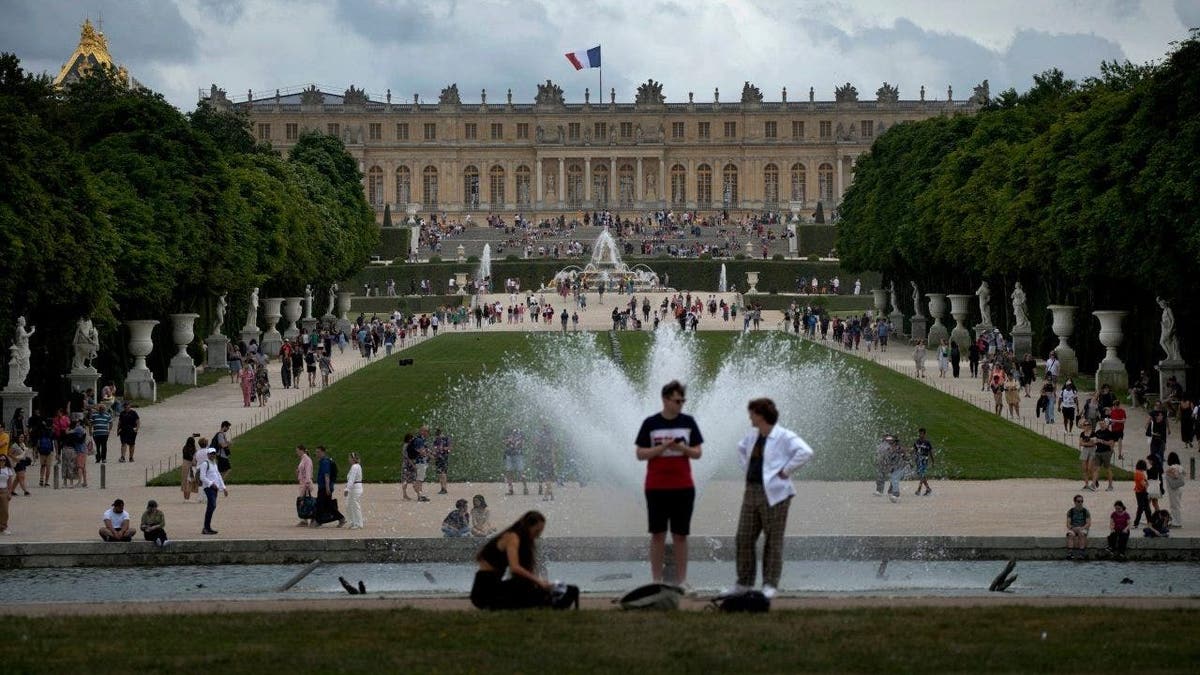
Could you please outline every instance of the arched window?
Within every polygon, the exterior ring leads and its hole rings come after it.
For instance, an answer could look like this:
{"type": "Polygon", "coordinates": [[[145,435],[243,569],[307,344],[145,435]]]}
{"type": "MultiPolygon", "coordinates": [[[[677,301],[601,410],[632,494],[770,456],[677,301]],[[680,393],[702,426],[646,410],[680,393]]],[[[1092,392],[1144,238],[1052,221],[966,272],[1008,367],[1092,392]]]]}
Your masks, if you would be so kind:
{"type": "Polygon", "coordinates": [[[528,207],[532,204],[531,190],[532,192],[531,181],[531,170],[528,166],[522,165],[516,169],[516,183],[517,203],[518,207],[528,207]]]}
{"type": "Polygon", "coordinates": [[[609,200],[609,170],[607,164],[601,164],[594,167],[592,171],[592,194],[593,202],[597,208],[607,208],[609,200]]]}
{"type": "Polygon", "coordinates": [[[411,199],[411,170],[406,166],[401,166],[396,169],[395,176],[396,198],[396,207],[398,211],[403,212],[407,209],[407,205],[411,199]]]}
{"type": "Polygon", "coordinates": [[[625,208],[630,208],[634,206],[635,194],[635,182],[634,167],[630,164],[622,164],[618,170],[618,202],[620,207],[625,208]]]}
{"type": "Polygon", "coordinates": [[[738,191],[738,169],[734,164],[730,163],[725,166],[723,170],[722,191],[722,203],[725,208],[732,208],[737,206],[739,200],[738,191]]]}
{"type": "Polygon", "coordinates": [[[473,165],[468,165],[463,172],[463,205],[465,210],[475,210],[478,208],[480,199],[480,181],[479,170],[473,165]]]}
{"type": "Polygon", "coordinates": [[[670,184],[671,206],[677,208],[685,208],[687,199],[686,192],[686,170],[684,166],[680,164],[674,164],[670,171],[670,184]]]}
{"type": "Polygon", "coordinates": [[[818,169],[818,191],[819,199],[827,205],[833,205],[834,180],[833,167],[830,163],[822,163],[818,169]]]}
{"type": "Polygon", "coordinates": [[[489,171],[489,201],[491,208],[496,209],[502,208],[505,201],[505,171],[503,167],[499,165],[494,165],[489,171]]]}
{"type": "Polygon", "coordinates": [[[584,198],[584,173],[582,165],[575,163],[567,165],[567,181],[566,192],[568,205],[573,208],[581,208],[584,198]]]}
{"type": "Polygon", "coordinates": [[[427,211],[432,211],[437,209],[438,205],[438,194],[439,190],[438,181],[438,171],[436,167],[429,165],[423,169],[423,190],[422,194],[423,200],[423,208],[427,211]]]}
{"type": "Polygon", "coordinates": [[[384,184],[383,177],[383,171],[379,166],[375,165],[368,170],[368,201],[373,206],[382,207],[384,200],[383,188],[384,184]]]}
{"type": "Polygon", "coordinates": [[[791,200],[802,202],[806,201],[806,167],[801,163],[797,162],[791,166],[791,200]]]}
{"type": "Polygon", "coordinates": [[[773,163],[769,163],[764,168],[763,178],[764,190],[764,201],[766,205],[773,207],[778,205],[779,195],[779,176],[778,167],[773,163]]]}
{"type": "Polygon", "coordinates": [[[699,208],[711,208],[712,202],[712,171],[710,166],[706,164],[701,164],[697,169],[697,204],[699,208]]]}

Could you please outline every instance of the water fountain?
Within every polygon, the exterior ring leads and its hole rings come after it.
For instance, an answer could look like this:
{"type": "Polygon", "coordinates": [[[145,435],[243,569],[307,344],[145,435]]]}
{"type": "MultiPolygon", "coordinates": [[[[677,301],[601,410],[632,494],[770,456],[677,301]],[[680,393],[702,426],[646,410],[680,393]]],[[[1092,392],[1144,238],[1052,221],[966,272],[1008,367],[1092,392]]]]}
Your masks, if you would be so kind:
{"type": "Polygon", "coordinates": [[[484,280],[490,278],[491,274],[491,252],[490,243],[485,243],[483,249],[476,278],[479,280],[484,280]]]}
{"type": "Polygon", "coordinates": [[[727,293],[727,280],[726,267],[725,263],[721,263],[720,273],[718,281],[718,292],[723,293],[727,293]]]}
{"type": "Polygon", "coordinates": [[[554,275],[555,284],[565,281],[579,282],[585,290],[595,290],[602,286],[607,290],[616,290],[622,285],[628,286],[632,281],[634,291],[642,292],[661,289],[659,276],[645,264],[638,264],[631,267],[622,261],[617,242],[606,228],[597,238],[594,244],[591,260],[583,268],[573,265],[564,268],[554,275]]]}

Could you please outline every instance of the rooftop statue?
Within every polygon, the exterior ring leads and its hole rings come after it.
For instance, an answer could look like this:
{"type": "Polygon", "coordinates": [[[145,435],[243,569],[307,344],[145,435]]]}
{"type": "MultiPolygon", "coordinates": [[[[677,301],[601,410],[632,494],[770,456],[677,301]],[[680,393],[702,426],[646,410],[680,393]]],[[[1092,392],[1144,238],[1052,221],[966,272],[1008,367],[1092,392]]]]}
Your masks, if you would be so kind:
{"type": "Polygon", "coordinates": [[[982,105],[986,105],[990,99],[989,84],[987,78],[981,83],[974,87],[973,95],[970,98],[968,102],[973,104],[982,105]]]}
{"type": "Polygon", "coordinates": [[[840,103],[843,102],[858,102],[858,93],[855,87],[848,82],[842,86],[835,88],[835,101],[840,103]]]}
{"type": "Polygon", "coordinates": [[[441,90],[438,101],[439,105],[457,105],[462,104],[456,83],[452,83],[441,90]]]}
{"type": "Polygon", "coordinates": [[[369,100],[364,89],[357,88],[352,84],[344,93],[343,103],[346,105],[365,105],[369,100]]]}
{"type": "Polygon", "coordinates": [[[304,89],[301,93],[301,105],[322,105],[324,102],[324,95],[315,84],[304,89]]]}
{"type": "Polygon", "coordinates": [[[897,86],[892,85],[885,81],[876,93],[878,103],[896,103],[899,99],[899,91],[897,86]]]}
{"type": "Polygon", "coordinates": [[[662,105],[665,101],[665,97],[662,93],[663,84],[659,82],[655,82],[653,79],[649,79],[644,83],[638,87],[635,102],[638,105],[662,105]]]}
{"type": "Polygon", "coordinates": [[[749,81],[745,81],[741,95],[741,103],[763,103],[763,96],[759,88],[753,85],[749,81]]]}
{"type": "Polygon", "coordinates": [[[547,79],[544,85],[542,84],[537,85],[537,94],[535,99],[535,103],[541,105],[565,105],[565,101],[562,88],[551,81],[547,79]]]}

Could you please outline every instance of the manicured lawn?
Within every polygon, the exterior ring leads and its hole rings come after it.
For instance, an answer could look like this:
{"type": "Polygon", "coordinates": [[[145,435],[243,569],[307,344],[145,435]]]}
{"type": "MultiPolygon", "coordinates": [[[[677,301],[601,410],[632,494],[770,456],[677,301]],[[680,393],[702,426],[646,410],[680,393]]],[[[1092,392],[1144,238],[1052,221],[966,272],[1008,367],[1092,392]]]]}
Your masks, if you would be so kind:
{"type": "MultiPolygon", "coordinates": [[[[398,481],[401,468],[402,437],[423,422],[435,426],[443,422],[430,418],[454,405],[473,413],[473,389],[481,388],[480,378],[510,362],[537,370],[544,348],[557,336],[516,333],[450,333],[405,352],[415,365],[401,368],[394,357],[375,363],[235,439],[234,453],[239,483],[286,483],[294,479],[294,445],[327,445],[341,464],[349,450],[360,451],[372,481],[398,481]]],[[[872,459],[877,438],[885,432],[896,432],[910,445],[918,426],[927,427],[938,454],[933,473],[939,477],[977,479],[1028,477],[1073,478],[1078,470],[1075,451],[886,368],[809,343],[796,341],[785,344],[789,368],[820,361],[842,400],[864,400],[868,410],[862,419],[849,418],[836,430],[808,438],[819,442],[817,459],[804,470],[804,479],[872,479],[872,459]]],[[[779,341],[792,339],[766,331],[741,337],[736,332],[695,334],[700,377],[711,377],[732,354],[779,348],[779,341]]],[[[500,428],[505,421],[497,419],[495,433],[471,445],[464,439],[455,446],[454,480],[496,480],[500,473],[500,428]]],[[[618,333],[626,370],[634,380],[644,379],[653,338],[647,333],[618,333]]],[[[608,333],[593,335],[605,355],[610,350],[608,333]]],[[[745,425],[741,402],[731,412],[735,425],[745,425]]],[[[162,477],[164,484],[174,484],[175,474],[162,477]]],[[[799,380],[794,386],[807,387],[814,383],[799,380]]],[[[720,420],[704,420],[701,424],[719,424],[720,420]]],[[[720,472],[732,476],[731,467],[720,472]]]]}
{"type": "Polygon", "coordinates": [[[6,672],[148,673],[171,672],[270,673],[413,672],[713,673],[878,672],[1129,672],[1129,654],[1152,655],[1154,673],[1193,672],[1200,657],[1200,611],[1178,609],[1162,610],[1080,607],[1045,608],[1031,607],[969,608],[924,607],[772,612],[767,615],[726,615],[709,612],[641,613],[611,611],[486,613],[455,611],[401,610],[157,616],[8,618],[0,653],[6,672]],[[1136,648],[1096,645],[1094,636],[1111,634],[1116,626],[1137,626],[1136,648]]]}

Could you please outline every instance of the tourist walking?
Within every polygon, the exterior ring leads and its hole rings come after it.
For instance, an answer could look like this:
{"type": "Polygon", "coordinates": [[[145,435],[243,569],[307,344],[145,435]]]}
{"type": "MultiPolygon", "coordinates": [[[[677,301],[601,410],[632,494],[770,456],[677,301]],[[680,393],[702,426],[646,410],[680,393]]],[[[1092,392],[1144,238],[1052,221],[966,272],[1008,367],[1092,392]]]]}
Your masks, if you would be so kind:
{"type": "Polygon", "coordinates": [[[875,496],[883,496],[885,484],[887,482],[887,493],[892,504],[898,502],[900,497],[899,484],[907,467],[907,458],[898,437],[887,433],[876,450],[876,485],[875,496]]]}
{"type": "Polygon", "coordinates": [[[755,584],[757,562],[755,547],[761,533],[764,537],[763,552],[763,594],[769,599],[776,595],[783,567],[783,541],[790,504],[796,492],[791,478],[794,473],[814,456],[811,447],[794,432],[778,424],[779,412],[774,402],[767,397],[749,401],[748,410],[752,428],[737,445],[738,459],[745,476],[745,487],[735,540],[737,581],[732,592],[738,594],[749,591],[755,584]]]}
{"type": "Polygon", "coordinates": [[[1017,381],[1010,378],[1004,382],[1004,391],[1005,401],[1008,407],[1008,414],[1010,418],[1020,418],[1020,401],[1021,403],[1020,390],[1017,381]]]}
{"type": "Polygon", "coordinates": [[[350,529],[362,529],[363,525],[362,505],[363,483],[363,476],[360,455],[356,452],[350,452],[349,457],[350,467],[347,472],[344,493],[347,503],[347,512],[349,517],[350,529]]]}
{"type": "Polygon", "coordinates": [[[198,490],[196,479],[196,458],[197,448],[196,441],[199,434],[193,434],[186,439],[181,454],[181,465],[180,470],[181,490],[185,501],[189,501],[191,495],[198,490]]]}
{"type": "Polygon", "coordinates": [[[439,494],[448,494],[448,462],[452,449],[452,441],[449,435],[444,434],[442,428],[435,428],[432,446],[433,451],[434,465],[440,487],[439,494]]]}
{"type": "Polygon", "coordinates": [[[951,342],[950,347],[950,361],[953,378],[959,378],[961,369],[961,350],[957,342],[951,342]]]}
{"type": "Polygon", "coordinates": [[[296,450],[298,461],[296,472],[298,487],[298,500],[300,507],[296,510],[300,519],[297,526],[309,526],[311,518],[311,511],[308,507],[309,500],[313,500],[313,463],[304,445],[297,445],[296,450]]]}
{"type": "Polygon", "coordinates": [[[125,462],[127,457],[129,462],[133,462],[136,445],[137,436],[140,429],[140,417],[135,408],[135,404],[127,401],[118,418],[117,433],[121,445],[120,449],[121,455],[119,462],[125,462]]]}
{"type": "Polygon", "coordinates": [[[1075,422],[1077,408],[1079,400],[1079,396],[1076,387],[1071,379],[1067,379],[1060,394],[1058,405],[1061,414],[1065,432],[1069,434],[1072,433],[1075,422]]]}
{"type": "Polygon", "coordinates": [[[1145,460],[1138,460],[1135,465],[1134,478],[1134,491],[1137,508],[1134,518],[1133,527],[1138,527],[1144,514],[1148,521],[1151,513],[1148,490],[1147,464],[1145,460]]]}
{"type": "Polygon", "coordinates": [[[1097,446],[1095,436],[1092,432],[1090,422],[1081,419],[1080,425],[1079,448],[1079,458],[1084,481],[1082,490],[1095,491],[1093,483],[1096,474],[1095,463],[1095,453],[1097,446]]]}
{"type": "Polygon", "coordinates": [[[920,496],[922,487],[925,489],[924,496],[930,495],[932,491],[927,478],[928,472],[934,462],[934,447],[927,437],[927,430],[923,427],[918,429],[918,439],[914,442],[913,449],[916,474],[919,481],[915,494],[920,496]]]}
{"type": "Polygon", "coordinates": [[[251,407],[251,399],[254,392],[255,378],[254,368],[251,360],[247,357],[239,375],[239,380],[243,397],[243,407],[251,407]]]}
{"type": "Polygon", "coordinates": [[[924,364],[926,356],[925,342],[918,340],[915,346],[913,354],[915,369],[915,377],[920,378],[926,377],[924,364]]]}
{"type": "Polygon", "coordinates": [[[10,457],[6,454],[0,454],[0,535],[9,535],[10,501],[15,480],[15,472],[12,467],[10,457]]]}
{"type": "Polygon", "coordinates": [[[504,452],[505,478],[508,489],[507,495],[514,495],[514,476],[522,482],[524,496],[529,494],[525,473],[524,450],[524,434],[514,426],[504,441],[504,452]]]}
{"type": "MultiPolygon", "coordinates": [[[[91,429],[91,435],[95,448],[95,461],[98,464],[107,462],[108,441],[112,424],[112,416],[107,405],[99,404],[91,414],[89,421],[91,429]]],[[[125,462],[123,456],[120,461],[125,462]]]]}
{"type": "Polygon", "coordinates": [[[1164,474],[1166,494],[1168,499],[1169,509],[1172,514],[1172,527],[1182,527],[1181,493],[1186,481],[1185,473],[1177,453],[1172,452],[1167,455],[1167,464],[1164,474]]]}
{"type": "Polygon", "coordinates": [[[644,483],[648,517],[648,528],[651,535],[650,560],[652,578],[655,583],[663,582],[666,534],[669,528],[672,536],[677,585],[687,587],[688,539],[695,495],[690,462],[702,456],[703,436],[695,420],[681,411],[686,401],[686,387],[675,379],[661,389],[662,411],[644,419],[635,439],[637,459],[647,462],[646,478],[644,483]]]}
{"type": "MultiPolygon", "coordinates": [[[[206,498],[206,506],[202,535],[214,535],[219,533],[212,528],[212,519],[217,506],[218,492],[222,492],[228,498],[228,491],[221,474],[217,467],[216,455],[218,449],[211,447],[206,447],[204,451],[205,458],[201,462],[199,468],[200,483],[206,498]]],[[[207,445],[207,439],[201,439],[200,445],[207,445]]]]}
{"type": "Polygon", "coordinates": [[[939,378],[945,378],[949,365],[949,349],[947,340],[942,339],[940,343],[937,352],[937,358],[939,374],[939,378]]]}
{"type": "Polygon", "coordinates": [[[313,520],[314,527],[337,520],[337,527],[345,526],[346,520],[337,507],[336,501],[331,498],[337,481],[337,466],[333,459],[329,456],[325,447],[318,445],[316,451],[317,477],[316,475],[317,493],[316,509],[313,520]]]}
{"type": "Polygon", "coordinates": [[[1094,435],[1095,447],[1093,465],[1093,487],[1098,489],[1100,469],[1105,469],[1107,473],[1107,486],[1106,491],[1114,491],[1112,463],[1113,448],[1118,443],[1116,433],[1111,430],[1112,425],[1108,419],[1101,418],[1096,424],[1094,435]]]}

